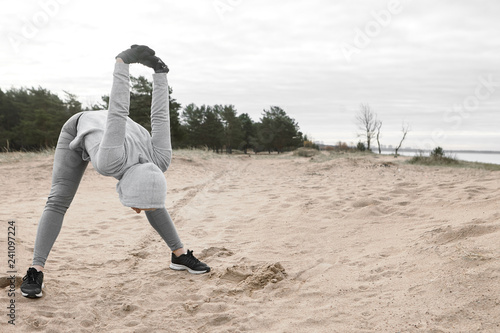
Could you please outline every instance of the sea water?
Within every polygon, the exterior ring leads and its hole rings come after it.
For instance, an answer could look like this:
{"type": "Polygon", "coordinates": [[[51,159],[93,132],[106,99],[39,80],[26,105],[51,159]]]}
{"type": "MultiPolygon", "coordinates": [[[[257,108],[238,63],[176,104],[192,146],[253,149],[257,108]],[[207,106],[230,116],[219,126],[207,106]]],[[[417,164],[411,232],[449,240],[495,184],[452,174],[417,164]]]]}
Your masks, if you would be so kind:
{"type": "MultiPolygon", "coordinates": [[[[445,156],[453,157],[459,160],[474,162],[490,163],[495,164],[500,164],[500,152],[496,153],[471,152],[445,152],[445,156]]],[[[414,156],[420,154],[415,152],[411,151],[412,152],[404,151],[400,151],[399,154],[405,156],[414,156]]],[[[385,151],[381,151],[385,154],[389,154],[394,152],[385,151]]],[[[425,156],[429,156],[430,152],[424,152],[423,155],[425,156]]]]}
{"type": "Polygon", "coordinates": [[[489,163],[496,164],[500,164],[500,153],[464,153],[460,152],[458,153],[451,153],[453,154],[451,155],[460,160],[475,162],[489,163]]]}

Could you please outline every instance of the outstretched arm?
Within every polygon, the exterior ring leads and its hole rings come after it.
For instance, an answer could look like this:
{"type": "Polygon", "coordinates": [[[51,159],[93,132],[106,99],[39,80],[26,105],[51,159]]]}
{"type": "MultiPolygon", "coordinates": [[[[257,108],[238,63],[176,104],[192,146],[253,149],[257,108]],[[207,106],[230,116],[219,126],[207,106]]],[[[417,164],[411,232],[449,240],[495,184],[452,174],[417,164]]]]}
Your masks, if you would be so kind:
{"type": "Polygon", "coordinates": [[[125,136],[126,121],[129,114],[130,98],[129,73],[129,65],[124,63],[121,59],[117,59],[113,76],[113,83],[109,101],[109,108],[105,132],[100,146],[106,148],[123,147],[125,136]]]}
{"type": "Polygon", "coordinates": [[[170,127],[169,104],[169,95],[167,75],[166,73],[155,73],[153,76],[153,91],[151,113],[151,130],[154,163],[164,172],[165,172],[170,164],[172,153],[170,127]]]}
{"type": "Polygon", "coordinates": [[[113,84],[110,96],[109,108],[105,130],[97,155],[97,161],[93,161],[94,165],[97,166],[101,173],[111,175],[119,171],[125,164],[127,159],[124,145],[125,139],[127,119],[129,114],[130,98],[129,73],[129,64],[139,62],[149,57],[154,56],[155,52],[147,46],[133,44],[131,48],[124,51],[117,55],[113,77],[113,84]]]}
{"type": "Polygon", "coordinates": [[[111,174],[120,169],[125,162],[126,159],[124,145],[126,130],[126,124],[129,111],[130,102],[129,71],[129,65],[124,63],[119,57],[116,62],[113,77],[113,84],[110,96],[109,108],[108,112],[106,125],[102,140],[96,158],[98,160],[93,162],[97,164],[98,169],[102,172],[111,174]]]}

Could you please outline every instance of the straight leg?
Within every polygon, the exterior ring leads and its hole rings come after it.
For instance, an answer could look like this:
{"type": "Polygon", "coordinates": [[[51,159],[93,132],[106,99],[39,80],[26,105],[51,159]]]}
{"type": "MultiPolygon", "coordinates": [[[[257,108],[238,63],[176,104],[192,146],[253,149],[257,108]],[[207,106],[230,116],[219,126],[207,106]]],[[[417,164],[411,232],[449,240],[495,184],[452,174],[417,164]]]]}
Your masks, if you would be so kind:
{"type": "Polygon", "coordinates": [[[34,249],[33,265],[44,266],[50,251],[60,231],[65,214],[73,199],[85,170],[88,162],[84,161],[80,151],[74,151],[69,149],[69,143],[73,140],[76,135],[76,125],[79,113],[68,120],[63,127],[60,134],[56,148],[54,159],[51,190],[43,212],[39,222],[37,232],[34,249]]]}
{"type": "Polygon", "coordinates": [[[153,211],[147,211],[145,212],[149,222],[152,226],[164,240],[172,251],[183,248],[183,245],[179,237],[174,224],[169,214],[165,208],[161,208],[153,211]]]}

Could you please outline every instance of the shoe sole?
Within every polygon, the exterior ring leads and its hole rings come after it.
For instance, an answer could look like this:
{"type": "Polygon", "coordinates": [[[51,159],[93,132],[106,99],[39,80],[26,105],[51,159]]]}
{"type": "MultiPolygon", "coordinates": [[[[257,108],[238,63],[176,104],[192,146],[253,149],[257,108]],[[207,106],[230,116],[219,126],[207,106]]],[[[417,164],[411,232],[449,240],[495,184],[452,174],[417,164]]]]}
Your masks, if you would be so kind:
{"type": "MultiPolygon", "coordinates": [[[[26,293],[21,290],[22,297],[23,296],[29,298],[39,298],[43,296],[43,292],[41,290],[40,293],[36,294],[30,294],[26,293]]],[[[42,289],[44,288],[44,284],[42,282],[42,289]]]]}
{"type": "Polygon", "coordinates": [[[197,271],[193,270],[186,266],[178,264],[171,263],[170,265],[170,269],[176,270],[178,271],[187,270],[189,273],[194,274],[202,274],[206,273],[210,271],[210,269],[201,271],[197,271]]]}

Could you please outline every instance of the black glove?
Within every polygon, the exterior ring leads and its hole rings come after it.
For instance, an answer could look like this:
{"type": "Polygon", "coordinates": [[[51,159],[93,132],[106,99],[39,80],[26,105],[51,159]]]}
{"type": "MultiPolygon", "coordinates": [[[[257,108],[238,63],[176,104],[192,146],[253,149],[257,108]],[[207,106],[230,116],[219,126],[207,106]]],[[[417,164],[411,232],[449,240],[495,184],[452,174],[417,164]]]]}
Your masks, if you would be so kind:
{"type": "Polygon", "coordinates": [[[131,48],[124,51],[117,55],[116,58],[120,58],[127,64],[140,62],[143,59],[152,56],[154,56],[155,53],[156,52],[147,46],[134,44],[131,48]]]}
{"type": "Polygon", "coordinates": [[[169,73],[169,68],[159,57],[152,55],[139,60],[141,61],[138,62],[146,66],[154,69],[155,73],[169,73]]]}

